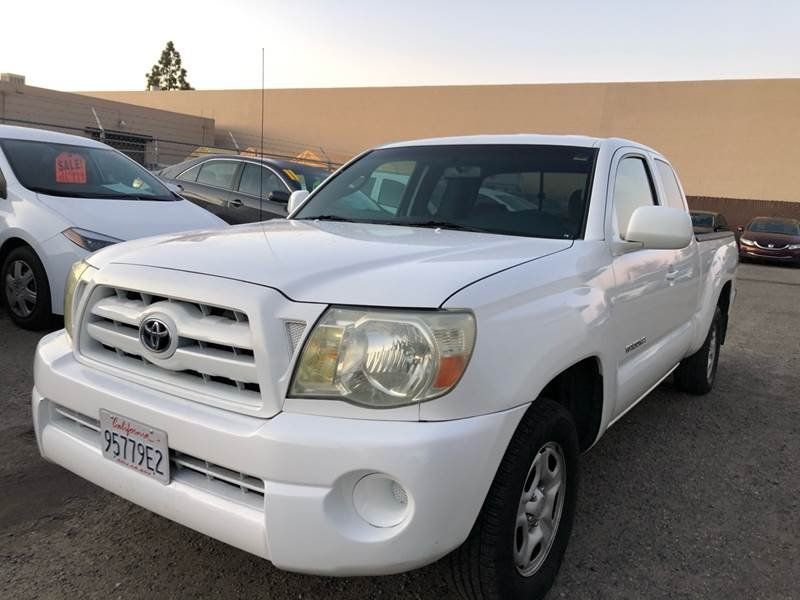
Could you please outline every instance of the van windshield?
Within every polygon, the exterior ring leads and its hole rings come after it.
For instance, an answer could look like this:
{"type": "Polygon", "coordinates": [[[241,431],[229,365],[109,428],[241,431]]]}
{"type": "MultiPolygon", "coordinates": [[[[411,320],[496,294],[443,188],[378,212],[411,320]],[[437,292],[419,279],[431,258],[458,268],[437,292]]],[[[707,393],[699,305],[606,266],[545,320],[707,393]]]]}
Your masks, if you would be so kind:
{"type": "Polygon", "coordinates": [[[112,149],[25,140],[8,139],[0,141],[0,145],[16,177],[25,188],[38,193],[61,197],[139,200],[157,200],[170,201],[178,199],[155,177],[138,164],[112,149]]]}
{"type": "Polygon", "coordinates": [[[321,186],[294,218],[364,222],[417,227],[434,227],[510,235],[564,239],[575,239],[582,235],[596,155],[596,149],[566,146],[524,145],[445,145],[387,148],[370,152],[321,186]]]}

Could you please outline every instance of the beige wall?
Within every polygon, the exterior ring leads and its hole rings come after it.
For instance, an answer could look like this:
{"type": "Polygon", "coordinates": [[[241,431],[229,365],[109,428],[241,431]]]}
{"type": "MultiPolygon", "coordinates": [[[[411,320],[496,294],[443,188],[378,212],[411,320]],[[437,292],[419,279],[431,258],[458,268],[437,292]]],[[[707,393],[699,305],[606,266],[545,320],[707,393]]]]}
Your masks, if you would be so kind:
{"type": "Polygon", "coordinates": [[[214,120],[187,114],[182,114],[109,100],[0,81],[0,123],[56,129],[73,134],[87,134],[87,128],[97,128],[97,121],[92,111],[94,107],[103,129],[158,138],[158,144],[150,143],[147,148],[148,162],[170,164],[183,160],[195,147],[212,144],[214,139],[214,120]],[[170,140],[186,143],[174,145],[170,140]]]}
{"type": "MultiPolygon", "coordinates": [[[[477,86],[266,90],[265,130],[267,137],[296,141],[295,148],[321,146],[336,161],[367,147],[392,140],[456,134],[532,132],[543,133],[576,133],[592,135],[628,137],[655,147],[669,157],[677,167],[688,195],[800,201],[800,79],[686,82],[477,86]]],[[[225,143],[228,130],[250,142],[258,137],[260,125],[260,90],[253,90],[173,92],[92,92],[94,96],[215,118],[218,142],[225,143]]]]}

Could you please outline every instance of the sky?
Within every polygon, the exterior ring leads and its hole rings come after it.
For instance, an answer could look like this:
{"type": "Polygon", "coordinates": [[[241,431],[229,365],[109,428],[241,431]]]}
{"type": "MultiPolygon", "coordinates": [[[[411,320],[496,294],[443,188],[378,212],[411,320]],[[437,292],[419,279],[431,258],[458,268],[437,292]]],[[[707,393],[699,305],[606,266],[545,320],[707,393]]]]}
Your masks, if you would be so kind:
{"type": "Polygon", "coordinates": [[[5,0],[1,10],[0,71],[26,75],[28,84],[67,91],[144,90],[146,74],[169,39],[181,53],[191,84],[198,89],[258,88],[261,84],[261,47],[265,49],[265,86],[275,88],[681,80],[800,77],[800,1],[796,0],[602,0],[454,0],[216,0],[70,0],[5,0]]]}

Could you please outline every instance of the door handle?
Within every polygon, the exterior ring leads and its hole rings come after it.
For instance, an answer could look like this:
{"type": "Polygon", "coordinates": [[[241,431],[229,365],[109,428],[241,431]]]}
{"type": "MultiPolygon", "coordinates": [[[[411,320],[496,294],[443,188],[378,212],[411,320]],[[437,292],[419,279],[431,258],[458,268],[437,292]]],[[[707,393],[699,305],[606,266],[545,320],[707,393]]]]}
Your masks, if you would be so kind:
{"type": "Polygon", "coordinates": [[[231,208],[238,208],[242,206],[243,206],[243,201],[237,198],[229,201],[228,202],[228,206],[231,208]]]}
{"type": "Polygon", "coordinates": [[[679,273],[679,272],[674,266],[670,266],[668,270],[666,275],[666,279],[669,281],[673,281],[678,277],[679,273]]]}

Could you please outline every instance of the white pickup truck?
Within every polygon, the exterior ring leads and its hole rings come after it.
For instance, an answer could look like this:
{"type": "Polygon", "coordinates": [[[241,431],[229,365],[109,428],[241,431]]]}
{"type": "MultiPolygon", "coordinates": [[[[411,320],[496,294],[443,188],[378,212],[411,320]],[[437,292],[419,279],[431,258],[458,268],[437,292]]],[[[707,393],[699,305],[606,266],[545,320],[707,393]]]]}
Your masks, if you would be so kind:
{"type": "Polygon", "coordinates": [[[42,456],[143,507],[293,571],[331,575],[389,574],[417,568],[449,554],[456,588],[466,598],[540,599],[553,583],[570,535],[576,502],[579,454],[671,373],[677,390],[700,395],[711,390],[734,296],[737,250],[732,234],[695,238],[682,189],[668,161],[656,151],[628,140],[562,136],[513,135],[435,139],[383,146],[356,157],[307,197],[296,192],[288,219],[225,229],[169,235],[111,246],[74,265],[67,287],[64,330],[43,338],[36,353],[33,416],[42,456]]]}

